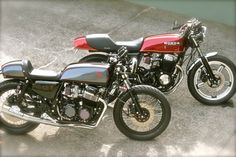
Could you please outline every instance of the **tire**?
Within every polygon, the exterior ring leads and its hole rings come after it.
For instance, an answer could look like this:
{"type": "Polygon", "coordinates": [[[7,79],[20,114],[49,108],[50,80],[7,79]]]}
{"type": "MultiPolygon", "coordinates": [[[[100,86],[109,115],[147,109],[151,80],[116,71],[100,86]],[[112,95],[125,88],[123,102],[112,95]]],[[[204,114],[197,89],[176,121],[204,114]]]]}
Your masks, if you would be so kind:
{"type": "MultiPolygon", "coordinates": [[[[162,133],[167,127],[170,121],[171,117],[171,109],[169,104],[167,100],[163,94],[157,89],[150,86],[144,85],[139,85],[132,87],[133,91],[137,97],[141,96],[143,94],[147,95],[160,101],[161,102],[160,107],[162,111],[162,116],[160,120],[157,125],[153,125],[155,126],[150,130],[146,131],[139,131],[135,130],[127,125],[124,120],[124,118],[122,114],[124,110],[123,108],[125,105],[131,98],[129,93],[125,93],[120,96],[117,100],[114,107],[113,114],[114,120],[117,127],[123,134],[132,139],[137,140],[150,140],[156,137],[162,133]]],[[[147,121],[143,123],[139,122],[135,119],[131,120],[133,123],[137,123],[137,125],[142,124],[140,125],[145,125],[146,122],[148,122],[151,117],[152,116],[150,116],[147,121]]],[[[155,106],[152,103],[148,105],[150,105],[155,106]]],[[[154,110],[158,108],[153,108],[154,110]]],[[[155,118],[152,120],[156,120],[155,118]]],[[[144,129],[146,128],[141,128],[144,129]]]]}
{"type": "MultiPolygon", "coordinates": [[[[0,120],[2,124],[3,129],[8,133],[10,134],[19,135],[25,134],[32,131],[33,130],[39,125],[38,123],[28,122],[26,122],[18,126],[18,125],[11,124],[5,119],[7,117],[5,117],[6,115],[2,113],[0,115],[0,120]],[[4,116],[5,118],[3,118],[4,116]]],[[[2,96],[5,92],[6,92],[10,90],[16,89],[16,88],[18,84],[19,83],[15,82],[6,81],[1,83],[0,84],[0,100],[2,96]]],[[[18,119],[18,120],[20,119],[16,118],[14,119],[18,119]]],[[[0,105],[2,105],[1,103],[0,105]]],[[[12,117],[11,115],[10,117],[12,117]]]]}
{"type": "MultiPolygon", "coordinates": [[[[228,85],[227,89],[224,93],[214,96],[206,95],[212,93],[208,92],[210,93],[205,92],[205,93],[201,91],[201,88],[199,87],[200,83],[196,85],[197,74],[203,66],[200,61],[197,63],[189,73],[188,78],[188,87],[191,94],[195,99],[204,104],[209,105],[219,105],[223,103],[225,103],[235,94],[236,90],[236,84],[235,80],[236,76],[236,68],[232,61],[225,57],[223,56],[217,55],[208,58],[208,61],[212,69],[215,74],[215,76],[218,76],[221,83],[215,90],[215,92],[217,92],[221,86],[223,87],[226,85],[222,86],[222,82],[225,84],[225,76],[222,71],[225,70],[228,74],[229,78],[228,85]],[[219,68],[217,69],[212,66],[220,64],[219,68]],[[220,67],[223,67],[223,69],[220,70],[220,67]]],[[[207,80],[206,82],[202,81],[202,87],[205,86],[211,90],[214,90],[214,88],[213,88],[209,86],[207,80]]]]}

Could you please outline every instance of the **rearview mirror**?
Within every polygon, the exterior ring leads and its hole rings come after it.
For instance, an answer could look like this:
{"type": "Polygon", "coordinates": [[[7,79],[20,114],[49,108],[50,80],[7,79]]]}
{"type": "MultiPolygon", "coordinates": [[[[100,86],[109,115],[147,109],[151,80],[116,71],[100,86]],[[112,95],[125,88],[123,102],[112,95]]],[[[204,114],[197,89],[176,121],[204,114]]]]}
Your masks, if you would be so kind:
{"type": "Polygon", "coordinates": [[[178,25],[178,21],[176,19],[173,24],[173,27],[176,27],[178,25]]]}

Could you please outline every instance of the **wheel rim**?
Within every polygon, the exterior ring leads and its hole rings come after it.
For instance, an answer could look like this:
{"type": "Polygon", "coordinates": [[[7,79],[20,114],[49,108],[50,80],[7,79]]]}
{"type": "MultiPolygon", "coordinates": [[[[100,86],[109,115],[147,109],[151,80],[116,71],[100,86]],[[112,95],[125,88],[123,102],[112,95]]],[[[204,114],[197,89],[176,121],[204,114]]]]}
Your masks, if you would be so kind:
{"type": "MultiPolygon", "coordinates": [[[[13,116],[11,116],[2,112],[0,112],[1,121],[6,124],[16,127],[21,127],[27,124],[27,121],[22,120],[13,116]]],[[[8,104],[7,98],[8,98],[15,93],[15,90],[9,90],[5,92],[0,95],[0,108],[1,108],[5,105],[9,106],[9,102],[8,104]]],[[[13,109],[20,110],[19,106],[13,105],[11,106],[15,108],[13,109]]]]}
{"type": "Polygon", "coordinates": [[[210,61],[209,64],[213,72],[213,73],[218,80],[218,84],[211,87],[209,81],[203,82],[201,78],[200,79],[203,67],[204,69],[203,65],[200,67],[198,69],[195,74],[194,79],[194,87],[198,94],[203,98],[209,100],[219,100],[225,97],[229,94],[233,87],[234,82],[234,78],[232,70],[229,67],[229,66],[222,62],[218,61],[210,61]]]}
{"type": "Polygon", "coordinates": [[[153,130],[161,125],[163,118],[164,114],[163,113],[163,109],[160,101],[157,99],[151,96],[147,95],[137,95],[139,101],[138,101],[142,109],[143,109],[147,112],[148,110],[148,119],[142,122],[138,120],[137,119],[134,114],[130,113],[129,105],[132,105],[132,100],[130,99],[123,105],[123,109],[122,116],[123,122],[127,128],[128,128],[133,131],[141,133],[145,133],[153,130]]]}

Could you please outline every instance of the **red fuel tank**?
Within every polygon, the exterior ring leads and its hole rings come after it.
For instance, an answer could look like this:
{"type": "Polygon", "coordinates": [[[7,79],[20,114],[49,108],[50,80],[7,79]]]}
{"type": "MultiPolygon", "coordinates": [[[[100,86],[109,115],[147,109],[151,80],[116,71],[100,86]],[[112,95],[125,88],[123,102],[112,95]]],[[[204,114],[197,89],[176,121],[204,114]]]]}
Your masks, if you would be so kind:
{"type": "Polygon", "coordinates": [[[185,51],[184,43],[184,39],[181,35],[177,34],[163,34],[159,35],[151,36],[145,38],[142,46],[140,52],[147,53],[147,52],[160,53],[181,53],[185,51]]]}
{"type": "Polygon", "coordinates": [[[74,48],[88,50],[96,50],[88,45],[90,44],[88,44],[85,36],[81,36],[83,37],[79,37],[74,40],[74,48]]]}

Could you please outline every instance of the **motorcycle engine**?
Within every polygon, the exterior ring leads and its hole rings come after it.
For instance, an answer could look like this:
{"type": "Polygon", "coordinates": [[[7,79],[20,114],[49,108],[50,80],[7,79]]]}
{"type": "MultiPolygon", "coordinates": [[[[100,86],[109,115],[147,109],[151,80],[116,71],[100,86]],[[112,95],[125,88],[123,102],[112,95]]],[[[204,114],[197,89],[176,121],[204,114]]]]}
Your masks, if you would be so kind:
{"type": "Polygon", "coordinates": [[[168,88],[172,87],[175,82],[174,77],[173,79],[173,74],[176,68],[176,65],[178,61],[178,57],[176,55],[168,54],[156,54],[158,55],[149,56],[145,56],[144,59],[144,63],[148,64],[150,65],[150,69],[145,72],[146,73],[145,82],[150,82],[148,83],[154,85],[157,87],[162,91],[166,91],[168,88]]]}
{"type": "Polygon", "coordinates": [[[60,120],[65,121],[74,121],[86,124],[90,124],[95,122],[101,113],[104,106],[103,107],[99,101],[99,91],[96,87],[88,86],[83,85],[83,86],[76,85],[70,84],[66,84],[64,88],[63,94],[63,98],[61,101],[60,105],[58,105],[58,113],[60,117],[60,120]]]}

